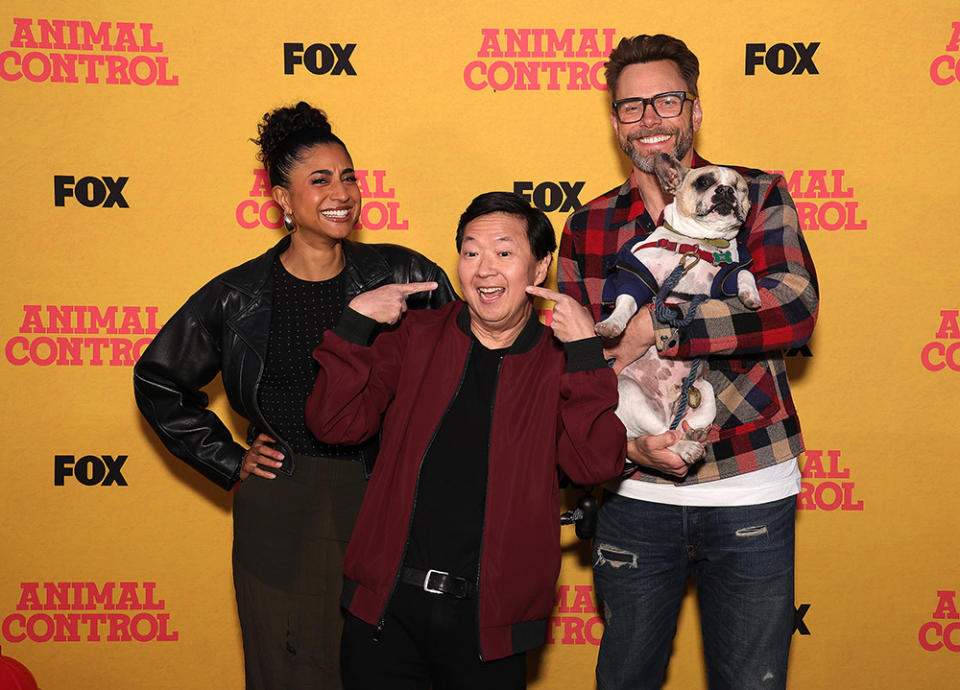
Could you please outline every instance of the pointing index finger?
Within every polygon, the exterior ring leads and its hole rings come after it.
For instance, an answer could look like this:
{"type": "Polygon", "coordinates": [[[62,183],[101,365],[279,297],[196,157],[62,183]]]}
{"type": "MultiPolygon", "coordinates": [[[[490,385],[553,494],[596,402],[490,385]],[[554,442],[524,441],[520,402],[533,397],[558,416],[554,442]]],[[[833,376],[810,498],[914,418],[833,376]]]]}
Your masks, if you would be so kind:
{"type": "Polygon", "coordinates": [[[406,296],[417,293],[437,289],[438,283],[434,281],[427,282],[414,282],[403,284],[398,286],[402,295],[406,296]]]}
{"type": "Polygon", "coordinates": [[[553,290],[546,288],[531,285],[526,287],[526,293],[549,300],[555,301],[559,301],[563,296],[559,293],[553,290]]]}

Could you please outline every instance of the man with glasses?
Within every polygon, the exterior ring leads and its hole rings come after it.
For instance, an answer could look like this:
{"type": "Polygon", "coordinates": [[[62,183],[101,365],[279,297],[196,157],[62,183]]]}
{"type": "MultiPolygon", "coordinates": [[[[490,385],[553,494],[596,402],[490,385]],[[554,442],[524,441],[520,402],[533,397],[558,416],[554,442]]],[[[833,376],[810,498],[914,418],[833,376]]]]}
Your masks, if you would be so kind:
{"type": "MultiPolygon", "coordinates": [[[[737,240],[750,251],[763,306],[753,312],[737,299],[708,299],[697,308],[677,307],[689,324],[678,329],[660,321],[650,310],[641,307],[618,342],[607,343],[617,372],[655,344],[663,357],[703,358],[719,407],[704,460],[689,466],[668,448],[682,435],[680,429],[637,439],[628,445],[628,455],[640,471],[608,487],[600,513],[594,548],[594,576],[607,622],[598,657],[597,676],[599,690],[659,688],[667,666],[686,580],[693,574],[697,584],[705,658],[710,688],[785,688],[789,646],[794,624],[794,521],[801,476],[796,459],[803,449],[797,413],[791,400],[782,350],[801,346],[810,337],[818,309],[818,289],[813,265],[799,229],[797,214],[782,177],[733,166],[747,179],[752,207],[737,240]]],[[[662,191],[652,168],[655,155],[670,152],[688,168],[709,165],[692,147],[703,116],[698,94],[699,61],[681,40],[663,35],[623,38],[606,65],[606,79],[613,102],[611,119],[621,147],[634,166],[630,179],[570,215],[560,243],[559,288],[590,308],[596,321],[602,317],[601,288],[622,243],[655,230],[671,197],[662,191]]]]}

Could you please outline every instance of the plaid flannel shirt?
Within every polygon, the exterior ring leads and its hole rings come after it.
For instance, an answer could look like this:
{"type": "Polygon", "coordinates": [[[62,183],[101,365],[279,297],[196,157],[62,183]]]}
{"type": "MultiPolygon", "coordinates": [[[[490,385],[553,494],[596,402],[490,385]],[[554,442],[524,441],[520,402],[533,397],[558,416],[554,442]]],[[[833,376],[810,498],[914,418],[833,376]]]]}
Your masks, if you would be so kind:
{"type": "MultiPolygon", "coordinates": [[[[716,393],[718,430],[711,432],[705,463],[694,466],[682,483],[689,484],[726,478],[790,460],[803,451],[800,425],[790,393],[782,350],[802,346],[810,337],[818,314],[819,291],[814,266],[800,231],[797,213],[783,177],[732,165],[748,182],[751,208],[737,240],[748,247],[754,261],[751,270],[756,279],[762,304],[759,310],[749,310],[736,298],[710,299],[700,305],[691,324],[676,330],[654,318],[655,341],[662,356],[682,358],[702,357],[706,366],[705,376],[716,393]]],[[[613,268],[619,247],[637,234],[646,235],[656,228],[632,179],[572,212],[565,225],[560,244],[558,274],[559,289],[589,307],[596,321],[602,317],[601,293],[604,279],[613,268]]],[[[633,476],[639,481],[676,482],[642,470],[633,476]]],[[[710,164],[694,152],[694,168],[710,164]]],[[[690,307],[684,304],[680,309],[685,317],[690,307]]]]}

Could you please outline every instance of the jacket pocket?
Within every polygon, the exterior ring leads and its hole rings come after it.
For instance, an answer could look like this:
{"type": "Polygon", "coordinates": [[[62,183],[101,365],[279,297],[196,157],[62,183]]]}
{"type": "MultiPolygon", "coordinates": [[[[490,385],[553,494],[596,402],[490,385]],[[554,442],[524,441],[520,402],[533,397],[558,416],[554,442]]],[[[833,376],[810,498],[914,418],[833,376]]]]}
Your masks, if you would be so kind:
{"type": "Polygon", "coordinates": [[[777,417],[783,406],[776,386],[775,378],[766,359],[753,360],[735,359],[710,359],[709,369],[705,376],[714,388],[718,405],[716,422],[721,428],[720,436],[725,437],[724,430],[732,429],[756,422],[769,420],[777,417]]]}

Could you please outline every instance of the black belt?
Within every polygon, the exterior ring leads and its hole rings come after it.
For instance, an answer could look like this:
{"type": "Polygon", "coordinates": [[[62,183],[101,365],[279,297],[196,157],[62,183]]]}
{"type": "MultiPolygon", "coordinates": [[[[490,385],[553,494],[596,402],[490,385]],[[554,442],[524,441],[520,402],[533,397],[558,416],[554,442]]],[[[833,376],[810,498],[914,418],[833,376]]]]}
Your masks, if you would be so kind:
{"type": "Polygon", "coordinates": [[[474,583],[467,579],[454,576],[448,573],[431,569],[427,571],[406,567],[402,567],[400,575],[400,580],[405,583],[420,587],[427,592],[437,594],[447,594],[460,599],[472,598],[474,591],[474,583]]]}

